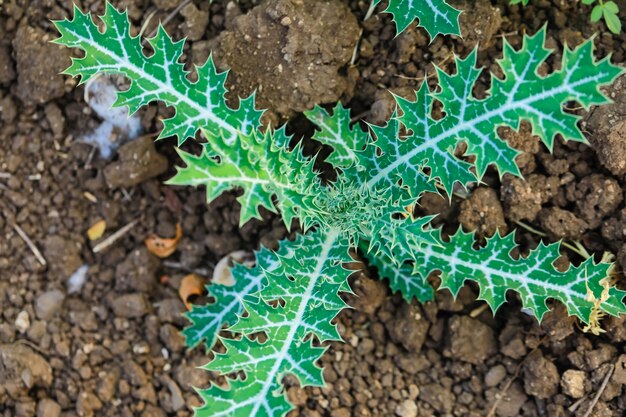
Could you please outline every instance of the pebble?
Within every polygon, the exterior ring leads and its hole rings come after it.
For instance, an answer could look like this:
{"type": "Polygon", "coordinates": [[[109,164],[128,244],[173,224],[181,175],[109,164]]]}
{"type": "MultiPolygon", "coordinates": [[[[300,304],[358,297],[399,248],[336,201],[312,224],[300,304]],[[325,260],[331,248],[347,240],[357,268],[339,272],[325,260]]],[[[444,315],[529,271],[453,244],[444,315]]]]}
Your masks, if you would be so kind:
{"type": "Polygon", "coordinates": [[[140,293],[130,293],[132,294],[127,294],[117,297],[115,297],[111,303],[111,307],[116,316],[126,318],[134,318],[141,317],[148,313],[150,306],[146,297],[140,293]]]}
{"type": "Polygon", "coordinates": [[[29,329],[30,325],[30,318],[27,312],[25,311],[21,311],[17,316],[15,322],[15,326],[18,331],[22,334],[23,334],[29,329]]]}
{"type": "Polygon", "coordinates": [[[51,290],[39,295],[35,301],[35,312],[37,317],[42,320],[47,321],[53,318],[62,306],[65,296],[63,292],[59,290],[51,290]]]}
{"type": "Polygon", "coordinates": [[[416,417],[418,412],[417,404],[411,400],[406,400],[398,405],[395,410],[396,415],[400,417],[416,417]]]}
{"type": "Polygon", "coordinates": [[[573,398],[579,399],[583,397],[585,393],[585,386],[586,373],[583,371],[571,369],[566,371],[562,375],[560,384],[562,389],[565,394],[573,398]]]}
{"type": "Polygon", "coordinates": [[[506,369],[503,365],[499,364],[489,369],[485,376],[485,384],[489,387],[493,387],[499,384],[503,380],[506,375],[506,369]]]}
{"type": "Polygon", "coordinates": [[[154,145],[153,137],[147,135],[136,139],[121,146],[118,151],[119,159],[111,163],[104,168],[104,177],[109,188],[128,188],[140,184],[149,179],[157,176],[163,173],[167,170],[168,166],[167,158],[158,153],[154,145]]]}
{"type": "Polygon", "coordinates": [[[61,407],[58,403],[53,400],[48,398],[43,398],[45,399],[40,400],[37,406],[37,417],[59,417],[61,413],[61,407]]]}

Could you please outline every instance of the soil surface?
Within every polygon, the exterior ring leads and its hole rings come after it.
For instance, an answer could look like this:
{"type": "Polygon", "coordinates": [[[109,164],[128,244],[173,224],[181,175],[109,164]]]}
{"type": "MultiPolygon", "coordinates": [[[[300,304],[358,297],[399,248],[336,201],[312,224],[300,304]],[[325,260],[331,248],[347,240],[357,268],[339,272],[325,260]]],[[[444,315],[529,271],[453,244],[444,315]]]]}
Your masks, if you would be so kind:
{"type": "MultiPolygon", "coordinates": [[[[171,140],[152,142],[170,108],[154,104],[138,112],[145,135],[120,147],[111,159],[103,159],[97,150],[80,139],[100,125],[101,119],[88,105],[76,80],[57,74],[69,64],[70,51],[47,42],[57,36],[49,20],[70,16],[72,2],[53,0],[0,0],[0,417],[55,417],[96,416],[187,417],[200,402],[192,387],[208,387],[216,376],[197,368],[211,357],[204,349],[186,350],[180,331],[185,325],[185,307],[178,294],[182,278],[192,271],[208,281],[218,260],[234,251],[270,247],[291,234],[276,215],[264,213],[264,221],[252,221],[239,230],[235,195],[225,195],[207,207],[203,190],[165,186],[177,161],[171,140]],[[178,225],[183,233],[175,252],[164,260],[150,254],[143,242],[149,235],[175,238],[178,225]],[[104,236],[90,240],[86,231],[105,221],[104,236]]],[[[340,314],[339,325],[346,344],[333,343],[322,361],[328,386],[304,390],[288,379],[288,395],[298,407],[291,417],[442,416],[620,416],[626,414],[626,322],[617,318],[602,321],[606,333],[596,336],[584,333],[557,303],[542,325],[523,313],[515,295],[495,318],[476,298],[476,288],[467,286],[455,302],[448,293],[438,293],[436,303],[407,304],[370,270],[351,278],[357,296],[348,300],[355,308],[340,314]]],[[[259,101],[269,108],[268,123],[289,119],[291,130],[310,134],[312,127],[298,113],[314,105],[343,100],[355,118],[380,124],[394,111],[389,91],[406,97],[425,79],[434,84],[433,62],[451,72],[451,53],[466,54],[479,43],[479,64],[490,69],[500,56],[503,37],[518,48],[524,32],[532,33],[547,23],[549,45],[557,51],[545,69],[557,69],[563,45],[574,46],[595,34],[596,55],[624,63],[626,35],[612,36],[601,23],[588,23],[589,8],[579,2],[534,0],[525,8],[508,5],[506,0],[453,1],[469,12],[462,16],[463,39],[441,36],[433,40],[413,26],[397,37],[389,15],[375,14],[364,22],[368,0],[268,0],[264,2],[190,1],[177,11],[179,0],[124,0],[115,5],[127,8],[134,27],[150,34],[160,19],[176,39],[187,37],[184,60],[200,64],[212,48],[220,65],[234,67],[229,80],[233,101],[257,88],[259,101]]],[[[626,81],[625,77],[608,90],[615,104],[584,112],[583,128],[593,146],[557,142],[551,155],[524,124],[518,132],[503,129],[501,136],[519,149],[523,180],[489,172],[483,183],[465,198],[455,197],[451,202],[433,194],[421,199],[421,211],[441,214],[436,221],[453,231],[460,224],[485,236],[518,228],[518,240],[524,249],[536,246],[541,238],[577,240],[591,253],[612,252],[620,267],[626,267],[626,81]],[[520,222],[538,232],[518,227],[520,222]]],[[[79,1],[81,9],[102,13],[103,2],[79,1]]],[[[561,268],[580,259],[574,252],[564,252],[561,268]]],[[[484,76],[475,94],[483,94],[489,87],[484,76]]]]}

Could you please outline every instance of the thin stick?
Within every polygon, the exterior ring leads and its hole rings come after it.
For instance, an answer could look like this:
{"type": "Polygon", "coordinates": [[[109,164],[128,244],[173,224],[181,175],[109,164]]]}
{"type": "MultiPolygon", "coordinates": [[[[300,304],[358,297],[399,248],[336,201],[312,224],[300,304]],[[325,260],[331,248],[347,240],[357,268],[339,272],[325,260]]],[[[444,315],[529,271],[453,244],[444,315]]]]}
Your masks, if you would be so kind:
{"type": "Polygon", "coordinates": [[[372,16],[374,11],[376,7],[376,5],[374,2],[374,0],[371,0],[370,3],[368,10],[363,20],[367,20],[372,16]]]}
{"type": "Polygon", "coordinates": [[[583,396],[583,397],[579,399],[567,408],[569,412],[574,413],[578,408],[587,398],[587,396],[583,396]]]}
{"type": "MultiPolygon", "coordinates": [[[[160,24],[161,26],[165,26],[169,21],[173,19],[180,10],[192,1],[190,0],[184,0],[161,21],[160,24]]],[[[153,38],[156,34],[158,29],[158,25],[147,37],[148,38],[153,38]]],[[[145,37],[144,40],[145,42],[145,37]]]]}
{"type": "Polygon", "coordinates": [[[20,226],[14,223],[10,224],[18,234],[24,241],[33,253],[41,265],[46,266],[47,262],[40,251],[20,226]]]}
{"type": "Polygon", "coordinates": [[[591,414],[600,397],[604,392],[613,373],[614,369],[614,365],[612,364],[605,377],[598,391],[591,402],[591,403],[585,414],[581,417],[589,417],[591,414]]]}
{"type": "Polygon", "coordinates": [[[195,273],[195,274],[207,277],[211,276],[210,270],[205,268],[191,268],[186,266],[179,262],[169,261],[165,261],[161,264],[165,267],[191,273],[195,273]]]}
{"type": "Polygon", "coordinates": [[[358,51],[360,44],[363,31],[361,28],[359,35],[359,36],[355,45],[350,63],[350,65],[354,65],[356,61],[358,55],[358,51]]]}
{"type": "Polygon", "coordinates": [[[117,231],[112,234],[104,240],[95,246],[92,250],[93,253],[98,253],[104,250],[110,246],[134,227],[139,221],[136,219],[127,224],[117,231]]]}

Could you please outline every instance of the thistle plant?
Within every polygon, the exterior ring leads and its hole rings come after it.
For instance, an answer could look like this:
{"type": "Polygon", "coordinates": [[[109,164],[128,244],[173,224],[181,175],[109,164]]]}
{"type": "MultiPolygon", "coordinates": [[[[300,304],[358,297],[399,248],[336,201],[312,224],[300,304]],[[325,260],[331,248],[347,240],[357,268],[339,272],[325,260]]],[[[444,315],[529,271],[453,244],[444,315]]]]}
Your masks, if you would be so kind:
{"type": "MultiPolygon", "coordinates": [[[[318,129],[312,138],[334,149],[326,160],[336,172],[333,181],[323,181],[313,164],[318,156],[305,156],[283,129],[259,129],[262,112],[255,108],[253,96],[241,100],[238,108],[230,108],[224,99],[226,74],[217,72],[211,58],[195,69],[198,81],[192,83],[180,60],[184,42],[173,42],[161,26],[150,42],[155,54],[144,55],[139,37],[132,35],[127,16],[107,4],[100,31],[90,16],[75,8],[73,19],[54,22],[61,35],[55,42],[84,51],[83,58],[75,58],[66,73],[85,81],[100,73],[119,73],[131,80],[131,88],[120,93],[116,105],[129,107],[132,112],[153,101],[161,101],[175,109],[175,115],[165,121],[160,137],[176,136],[179,145],[201,134],[206,140],[199,155],[178,150],[183,163],[169,184],[203,186],[209,203],[225,192],[240,190],[241,224],[260,216],[260,208],[280,213],[287,227],[298,224],[301,232],[293,241],[281,241],[278,250],[259,249],[254,267],[236,265],[232,271],[235,283],[231,286],[214,284],[207,287],[215,302],[205,306],[195,306],[187,315],[192,324],[184,331],[189,346],[222,347],[205,369],[224,375],[228,384],[198,391],[205,404],[196,410],[197,416],[283,416],[293,408],[284,394],[283,377],[296,376],[301,386],[321,386],[325,383],[318,362],[330,342],[342,340],[334,321],[346,304],[339,295],[350,290],[345,264],[352,260],[349,251],[356,247],[405,300],[432,301],[435,290],[426,278],[436,273],[441,281],[437,289],[448,289],[455,297],[467,280],[476,282],[480,299],[497,312],[510,290],[518,294],[522,305],[540,321],[549,309],[547,300],[563,302],[569,313],[591,327],[602,314],[618,315],[626,312],[622,299],[626,293],[614,287],[611,278],[613,264],[588,258],[562,272],[553,266],[560,253],[560,243],[542,244],[523,256],[512,256],[518,251],[513,234],[493,236],[480,246],[472,234],[460,229],[450,237],[431,225],[432,216],[419,217],[413,209],[423,192],[451,192],[481,181],[489,166],[501,174],[521,175],[515,160],[519,152],[497,135],[498,126],[519,129],[521,121],[527,120],[549,150],[559,134],[566,140],[586,142],[577,124],[581,117],[563,110],[567,103],[576,102],[584,108],[609,102],[599,88],[609,84],[623,71],[605,59],[594,60],[591,41],[563,51],[560,69],[543,76],[539,70],[553,52],[545,47],[546,29],[525,36],[518,50],[503,40],[503,57],[498,62],[501,77],[490,75],[491,89],[484,99],[472,94],[482,70],[476,67],[476,51],[453,59],[457,70],[450,74],[437,67],[438,87],[432,90],[423,82],[412,100],[396,97],[397,110],[385,126],[368,126],[367,132],[350,124],[349,111],[340,104],[330,111],[317,107],[306,114],[318,129]],[[435,102],[443,109],[443,117],[433,117],[435,102]]],[[[439,20],[429,21],[426,8],[416,8],[415,13],[431,35],[453,31],[439,20]]],[[[419,2],[389,2],[390,12],[419,2]]],[[[432,2],[439,12],[458,16],[440,1],[432,2]]],[[[408,24],[395,15],[399,30],[408,24]]]]}

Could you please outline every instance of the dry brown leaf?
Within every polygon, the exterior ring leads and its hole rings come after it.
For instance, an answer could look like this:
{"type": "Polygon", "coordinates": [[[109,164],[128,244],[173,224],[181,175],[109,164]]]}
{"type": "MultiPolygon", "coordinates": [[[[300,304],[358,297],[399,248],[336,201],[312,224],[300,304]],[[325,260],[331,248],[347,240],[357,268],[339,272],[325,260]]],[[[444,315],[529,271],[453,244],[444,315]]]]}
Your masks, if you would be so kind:
{"type": "Polygon", "coordinates": [[[154,234],[147,237],[144,241],[148,251],[161,258],[165,258],[169,256],[175,252],[177,245],[180,240],[182,236],[182,229],[179,223],[176,226],[176,236],[173,238],[162,238],[154,234]]]}
{"type": "Polygon", "coordinates": [[[87,237],[88,235],[89,240],[93,241],[98,239],[102,237],[106,229],[106,221],[104,220],[99,220],[90,227],[87,232],[87,237]]]}
{"type": "Polygon", "coordinates": [[[187,309],[190,310],[191,308],[191,304],[189,301],[190,297],[202,295],[204,291],[205,280],[198,275],[194,274],[190,274],[183,277],[179,290],[179,295],[184,303],[187,309]]]}

